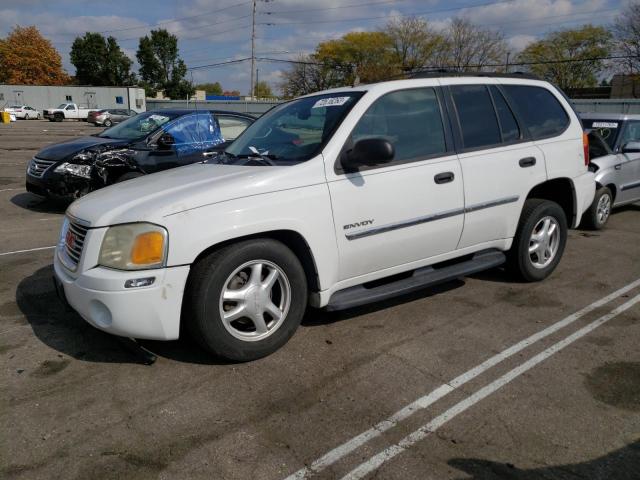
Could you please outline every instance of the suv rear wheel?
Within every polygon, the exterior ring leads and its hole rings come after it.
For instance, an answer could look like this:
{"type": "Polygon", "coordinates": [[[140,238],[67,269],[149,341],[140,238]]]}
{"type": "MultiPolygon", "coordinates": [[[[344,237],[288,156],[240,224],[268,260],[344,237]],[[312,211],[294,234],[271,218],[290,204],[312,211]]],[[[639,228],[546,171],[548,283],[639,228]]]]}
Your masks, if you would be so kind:
{"type": "Polygon", "coordinates": [[[562,256],[566,244],[568,227],[565,213],[557,203],[542,199],[529,199],[525,202],[512,247],[508,254],[508,268],[522,280],[530,282],[543,280],[555,270],[562,256]]]}
{"type": "Polygon", "coordinates": [[[301,263],[292,251],[280,242],[270,239],[254,239],[230,245],[212,253],[196,263],[192,269],[185,298],[185,321],[188,329],[196,341],[211,353],[235,361],[249,361],[269,355],[286,343],[298,327],[306,309],[307,297],[306,277],[301,263]]]}

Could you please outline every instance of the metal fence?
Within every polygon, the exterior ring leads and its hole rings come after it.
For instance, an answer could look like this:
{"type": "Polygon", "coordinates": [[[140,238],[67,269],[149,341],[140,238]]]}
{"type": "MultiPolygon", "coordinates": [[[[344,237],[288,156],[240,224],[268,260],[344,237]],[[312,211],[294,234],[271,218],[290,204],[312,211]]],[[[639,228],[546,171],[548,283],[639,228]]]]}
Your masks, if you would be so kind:
{"type": "MultiPolygon", "coordinates": [[[[640,114],[640,99],[573,99],[572,101],[579,112],[622,113],[635,113],[640,114]]],[[[197,107],[204,109],[215,109],[246,113],[257,116],[259,116],[280,102],[276,101],[232,101],[216,100],[214,101],[197,101],[197,107]]],[[[147,110],[156,110],[176,108],[196,108],[195,102],[189,102],[177,100],[155,100],[147,99],[147,110]]]]}
{"type": "Polygon", "coordinates": [[[157,100],[147,99],[147,110],[178,109],[182,109],[187,108],[192,109],[196,108],[203,109],[208,109],[223,110],[250,114],[255,116],[259,116],[280,102],[276,101],[242,101],[226,100],[198,101],[197,104],[193,102],[186,102],[186,100],[157,100]]]}
{"type": "Polygon", "coordinates": [[[640,114],[640,99],[574,99],[572,101],[579,113],[586,112],[613,113],[640,114]]]}

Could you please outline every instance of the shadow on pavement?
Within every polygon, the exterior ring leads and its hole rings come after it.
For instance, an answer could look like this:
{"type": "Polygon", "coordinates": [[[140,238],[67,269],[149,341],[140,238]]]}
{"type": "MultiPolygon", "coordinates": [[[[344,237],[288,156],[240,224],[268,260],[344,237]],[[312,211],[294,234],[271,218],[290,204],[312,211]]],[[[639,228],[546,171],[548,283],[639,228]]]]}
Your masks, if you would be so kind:
{"type": "Polygon", "coordinates": [[[509,463],[502,463],[479,459],[464,459],[458,458],[450,460],[447,464],[467,474],[464,478],[470,480],[563,480],[578,479],[601,480],[638,480],[640,470],[640,439],[631,444],[590,461],[579,463],[528,469],[520,469],[509,463]]]}
{"type": "Polygon", "coordinates": [[[24,192],[15,195],[10,199],[11,203],[19,207],[32,211],[42,213],[57,213],[61,214],[64,213],[70,202],[66,202],[49,199],[28,192],[24,192]]]}
{"type": "MultiPolygon", "coordinates": [[[[26,318],[37,338],[52,349],[76,359],[90,362],[144,364],[144,360],[129,349],[125,347],[118,337],[105,333],[91,326],[75,312],[67,309],[57,297],[53,284],[53,266],[49,265],[40,269],[20,282],[16,291],[16,303],[26,318]]],[[[140,341],[140,344],[157,355],[180,362],[204,364],[223,364],[227,362],[213,357],[188,340],[169,342],[140,341]]]]}

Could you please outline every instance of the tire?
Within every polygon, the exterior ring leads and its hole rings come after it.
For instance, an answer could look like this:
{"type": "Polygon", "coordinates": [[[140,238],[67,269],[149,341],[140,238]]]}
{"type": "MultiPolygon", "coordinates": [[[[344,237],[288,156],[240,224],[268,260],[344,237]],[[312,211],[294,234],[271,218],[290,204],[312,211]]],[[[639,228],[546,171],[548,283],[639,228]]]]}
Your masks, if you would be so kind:
{"type": "Polygon", "coordinates": [[[40,113],[37,113],[36,119],[39,120],[40,120],[41,116],[40,113]]]}
{"type": "Polygon", "coordinates": [[[108,128],[112,126],[112,121],[110,119],[106,119],[103,124],[104,124],[104,126],[108,128]]]}
{"type": "Polygon", "coordinates": [[[144,176],[144,174],[139,172],[128,172],[118,177],[114,183],[119,183],[136,178],[144,176]]]}
{"type": "Polygon", "coordinates": [[[557,203],[542,199],[529,199],[525,202],[512,246],[507,256],[507,267],[515,276],[524,281],[529,282],[541,281],[549,276],[555,269],[560,261],[566,245],[568,227],[565,213],[557,203]],[[552,230],[549,236],[544,235],[544,228],[552,230]],[[539,249],[529,252],[534,245],[539,245],[539,249]],[[536,244],[535,234],[539,239],[536,244]]]}
{"type": "Polygon", "coordinates": [[[54,117],[56,122],[62,122],[64,119],[64,115],[60,114],[55,114],[55,116],[54,117]]]}
{"type": "Polygon", "coordinates": [[[307,285],[305,273],[299,260],[291,250],[280,242],[272,239],[252,239],[227,246],[210,254],[199,261],[192,267],[185,295],[183,316],[188,332],[204,349],[215,355],[229,360],[241,362],[255,360],[275,352],[289,340],[299,326],[307,305],[307,285]],[[249,310],[245,315],[256,315],[264,321],[259,328],[259,323],[240,313],[238,317],[229,321],[223,321],[224,312],[230,312],[245,304],[249,310]],[[248,288],[254,291],[247,304],[241,294],[234,295],[241,300],[223,300],[224,290],[232,297],[235,290],[241,291],[248,288]],[[260,288],[270,276],[277,272],[273,285],[262,298],[254,292],[265,292],[260,288]],[[256,262],[262,265],[260,276],[253,270],[256,262]],[[274,308],[282,314],[281,319],[269,313],[274,308]],[[254,275],[259,279],[253,288],[249,286],[254,275]],[[272,307],[264,307],[268,301],[272,307]]]}
{"type": "Polygon", "coordinates": [[[596,191],[594,199],[589,209],[585,213],[583,219],[583,225],[587,228],[594,230],[600,230],[604,228],[610,216],[611,208],[613,201],[613,196],[611,190],[607,187],[601,187],[596,191]]]}

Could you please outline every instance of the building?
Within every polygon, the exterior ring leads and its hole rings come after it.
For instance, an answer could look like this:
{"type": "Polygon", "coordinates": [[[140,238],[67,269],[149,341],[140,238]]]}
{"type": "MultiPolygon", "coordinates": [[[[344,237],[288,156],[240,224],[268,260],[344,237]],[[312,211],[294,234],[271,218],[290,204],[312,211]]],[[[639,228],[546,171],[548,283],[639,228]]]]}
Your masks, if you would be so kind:
{"type": "Polygon", "coordinates": [[[12,105],[28,105],[40,111],[47,108],[56,107],[63,103],[75,103],[82,107],[94,109],[107,108],[125,108],[140,112],[146,111],[145,92],[143,88],[133,87],[112,87],[78,86],[12,85],[0,84],[0,109],[12,105]]]}

